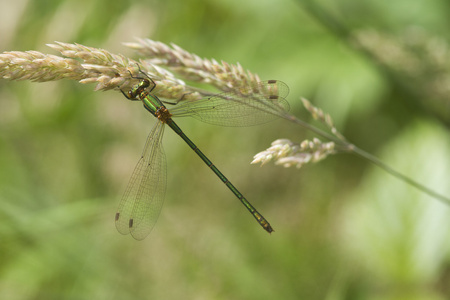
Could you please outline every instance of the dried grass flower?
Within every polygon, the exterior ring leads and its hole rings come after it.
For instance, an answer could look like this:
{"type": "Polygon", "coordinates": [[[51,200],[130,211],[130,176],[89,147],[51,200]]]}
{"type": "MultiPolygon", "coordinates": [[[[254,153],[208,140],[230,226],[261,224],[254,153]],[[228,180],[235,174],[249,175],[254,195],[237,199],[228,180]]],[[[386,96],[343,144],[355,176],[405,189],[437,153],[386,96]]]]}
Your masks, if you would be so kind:
{"type": "Polygon", "coordinates": [[[314,138],[311,142],[310,140],[305,140],[299,144],[296,144],[287,139],[279,139],[272,142],[271,147],[255,155],[252,164],[260,163],[263,165],[268,162],[274,160],[276,165],[280,165],[287,168],[293,166],[300,168],[305,164],[310,162],[314,163],[322,160],[331,154],[336,154],[334,142],[322,143],[318,138],[314,138]]]}

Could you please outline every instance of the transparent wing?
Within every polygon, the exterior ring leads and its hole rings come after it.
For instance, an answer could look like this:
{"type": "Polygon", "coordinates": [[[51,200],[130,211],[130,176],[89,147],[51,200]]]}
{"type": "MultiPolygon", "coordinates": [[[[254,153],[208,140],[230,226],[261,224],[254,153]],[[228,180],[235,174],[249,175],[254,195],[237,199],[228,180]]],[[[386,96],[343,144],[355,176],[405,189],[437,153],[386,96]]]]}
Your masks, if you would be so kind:
{"type": "Polygon", "coordinates": [[[265,123],[277,118],[285,114],[289,111],[289,105],[285,98],[289,94],[289,89],[286,84],[280,81],[272,80],[262,82],[257,85],[243,88],[230,92],[223,93],[202,99],[182,102],[173,107],[170,111],[174,117],[185,116],[191,116],[207,123],[223,126],[250,126],[265,123]]]}
{"type": "Polygon", "coordinates": [[[164,124],[158,121],[154,126],[147,139],[142,155],[135,168],[129,182],[125,192],[119,204],[115,219],[116,228],[122,234],[131,234],[135,239],[140,240],[144,239],[151,231],[155,224],[159,216],[164,200],[166,188],[166,161],[164,151],[161,143],[164,130],[164,124]]]}

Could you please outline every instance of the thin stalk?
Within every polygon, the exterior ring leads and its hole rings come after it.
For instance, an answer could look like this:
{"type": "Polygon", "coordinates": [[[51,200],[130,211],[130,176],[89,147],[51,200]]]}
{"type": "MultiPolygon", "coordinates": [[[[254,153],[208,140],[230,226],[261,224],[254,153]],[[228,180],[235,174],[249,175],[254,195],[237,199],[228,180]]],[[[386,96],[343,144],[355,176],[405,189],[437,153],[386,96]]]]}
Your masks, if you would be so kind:
{"type": "Polygon", "coordinates": [[[439,200],[445,204],[450,205],[450,199],[447,197],[436,192],[416,181],[400,173],[387,165],[374,156],[363,150],[353,145],[352,144],[351,152],[357,155],[370,161],[390,174],[399,179],[414,187],[423,192],[438,200],[439,200]]]}
{"type": "Polygon", "coordinates": [[[397,178],[434,198],[444,203],[445,204],[450,205],[450,198],[436,192],[418,182],[395,170],[389,166],[378,159],[378,158],[359,148],[345,140],[342,140],[316,127],[302,121],[290,114],[285,114],[284,118],[301,126],[329,140],[334,142],[339,145],[340,150],[346,152],[351,153],[368,160],[388,173],[397,178]]]}

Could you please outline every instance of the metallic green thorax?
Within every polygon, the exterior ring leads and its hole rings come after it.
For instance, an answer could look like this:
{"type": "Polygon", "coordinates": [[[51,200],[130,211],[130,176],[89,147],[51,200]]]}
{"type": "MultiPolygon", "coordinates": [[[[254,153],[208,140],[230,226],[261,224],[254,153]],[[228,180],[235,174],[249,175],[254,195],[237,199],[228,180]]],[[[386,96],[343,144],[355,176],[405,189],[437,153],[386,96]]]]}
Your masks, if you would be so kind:
{"type": "MultiPolygon", "coordinates": [[[[164,123],[166,123],[166,119],[161,119],[161,115],[160,111],[165,109],[167,112],[167,110],[163,103],[159,99],[159,98],[151,94],[147,89],[150,85],[149,79],[142,79],[141,82],[128,92],[129,99],[136,99],[137,96],[143,102],[144,106],[151,114],[159,119],[164,123]]],[[[170,115],[165,117],[170,118],[170,115]]]]}
{"type": "MultiPolygon", "coordinates": [[[[128,99],[135,100],[138,98],[143,102],[145,108],[154,116],[164,124],[165,123],[177,133],[189,146],[221,180],[233,193],[250,212],[261,226],[270,234],[273,230],[268,222],[245,198],[237,189],[219,170],[200,150],[183,132],[179,127],[172,119],[172,115],[160,100],[156,96],[151,94],[151,92],[154,87],[150,88],[150,82],[147,78],[142,78],[138,85],[137,85],[126,94],[124,94],[128,99]]],[[[134,224],[133,216],[129,220],[130,233],[134,230],[134,226],[138,226],[134,224]]],[[[122,217],[118,212],[116,215],[116,223],[122,217]]]]}

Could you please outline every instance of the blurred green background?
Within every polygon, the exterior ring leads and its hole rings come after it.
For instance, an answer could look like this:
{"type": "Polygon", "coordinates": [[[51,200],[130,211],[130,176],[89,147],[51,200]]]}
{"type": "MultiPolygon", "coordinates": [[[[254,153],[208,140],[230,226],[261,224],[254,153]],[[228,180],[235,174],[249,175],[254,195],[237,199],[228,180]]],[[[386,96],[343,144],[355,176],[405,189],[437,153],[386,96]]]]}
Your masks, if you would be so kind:
{"type": "MultiPolygon", "coordinates": [[[[287,138],[298,142],[313,136],[295,125],[282,120],[251,128],[221,128],[189,119],[178,120],[182,129],[270,221],[276,231],[271,236],[264,232],[231,193],[177,135],[166,129],[164,144],[167,158],[168,188],[164,207],[154,231],[142,243],[117,233],[113,221],[118,202],[139,157],[147,135],[155,121],[138,103],[127,102],[119,92],[94,92],[92,86],[66,81],[43,83],[0,81],[0,299],[428,299],[450,299],[450,208],[385,173],[368,162],[352,155],[337,155],[302,169],[249,165],[253,155],[267,148],[274,139],[287,138]]],[[[176,44],[200,56],[240,64],[265,79],[280,79],[290,86],[291,113],[309,121],[299,99],[304,96],[332,116],[337,126],[348,139],[406,175],[443,194],[450,195],[450,67],[449,42],[450,4],[447,0],[274,1],[262,0],[127,1],[85,0],[0,0],[0,51],[33,50],[57,54],[44,44],[56,41],[80,43],[137,58],[133,52],[121,44],[139,36],[176,44]]]]}

